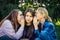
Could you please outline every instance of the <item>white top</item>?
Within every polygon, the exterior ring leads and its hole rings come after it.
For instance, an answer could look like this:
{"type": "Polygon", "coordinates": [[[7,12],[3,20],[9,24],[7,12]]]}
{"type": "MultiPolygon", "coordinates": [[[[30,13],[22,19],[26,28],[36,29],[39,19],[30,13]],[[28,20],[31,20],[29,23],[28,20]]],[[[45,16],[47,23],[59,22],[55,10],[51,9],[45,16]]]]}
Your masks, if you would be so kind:
{"type": "Polygon", "coordinates": [[[11,38],[13,39],[16,38],[14,39],[19,39],[23,34],[24,27],[20,27],[16,33],[15,32],[14,28],[13,27],[13,26],[9,20],[5,20],[1,26],[0,31],[0,37],[4,35],[6,35],[11,38]]]}

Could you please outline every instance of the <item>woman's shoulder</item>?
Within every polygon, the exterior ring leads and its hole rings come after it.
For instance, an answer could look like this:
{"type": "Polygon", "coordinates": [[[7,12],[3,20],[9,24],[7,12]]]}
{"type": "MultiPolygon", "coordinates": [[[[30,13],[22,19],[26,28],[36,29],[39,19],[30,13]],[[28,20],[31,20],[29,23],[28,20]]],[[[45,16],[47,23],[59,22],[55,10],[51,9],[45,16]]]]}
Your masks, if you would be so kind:
{"type": "Polygon", "coordinates": [[[54,25],[53,22],[49,22],[48,25],[52,25],[53,26],[54,25]]]}
{"type": "Polygon", "coordinates": [[[1,26],[1,27],[5,26],[3,27],[12,26],[11,21],[7,19],[7,20],[4,21],[1,26]]]}
{"type": "Polygon", "coordinates": [[[44,26],[45,25],[50,26],[54,26],[53,22],[45,22],[44,26]]]}
{"type": "Polygon", "coordinates": [[[2,23],[11,23],[11,21],[7,19],[2,23]]]}
{"type": "Polygon", "coordinates": [[[55,25],[51,22],[46,22],[46,24],[44,24],[45,28],[54,29],[55,31],[55,25]]]}

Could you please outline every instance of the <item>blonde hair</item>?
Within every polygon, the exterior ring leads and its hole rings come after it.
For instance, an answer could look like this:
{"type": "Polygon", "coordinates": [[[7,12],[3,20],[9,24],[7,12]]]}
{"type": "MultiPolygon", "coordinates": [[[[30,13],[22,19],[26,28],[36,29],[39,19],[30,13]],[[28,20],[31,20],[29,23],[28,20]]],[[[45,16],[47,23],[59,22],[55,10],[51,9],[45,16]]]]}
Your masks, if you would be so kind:
{"type": "Polygon", "coordinates": [[[52,22],[52,19],[51,18],[48,14],[48,12],[46,8],[40,7],[36,10],[42,14],[45,14],[45,19],[51,22],[52,22]]]}

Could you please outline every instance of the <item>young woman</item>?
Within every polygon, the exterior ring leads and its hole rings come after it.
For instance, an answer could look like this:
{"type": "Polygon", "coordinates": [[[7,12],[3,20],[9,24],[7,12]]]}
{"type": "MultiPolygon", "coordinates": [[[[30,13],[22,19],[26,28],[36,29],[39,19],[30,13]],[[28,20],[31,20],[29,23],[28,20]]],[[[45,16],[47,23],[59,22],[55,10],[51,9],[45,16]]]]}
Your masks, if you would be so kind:
{"type": "Polygon", "coordinates": [[[33,40],[34,39],[33,36],[34,27],[33,26],[33,20],[35,12],[31,9],[27,9],[24,14],[25,20],[25,26],[22,38],[20,39],[27,40],[33,40]]]}
{"type": "Polygon", "coordinates": [[[35,40],[57,40],[55,29],[55,28],[54,24],[53,24],[51,19],[48,14],[48,12],[45,8],[41,7],[39,7],[36,11],[36,17],[34,17],[34,23],[33,21],[35,29],[34,33],[38,36],[35,40]],[[41,27],[39,31],[37,19],[39,21],[39,25],[41,25],[41,27]]]}
{"type": "Polygon", "coordinates": [[[0,40],[8,40],[8,38],[11,38],[9,40],[16,40],[14,39],[18,40],[22,35],[24,28],[24,21],[22,13],[19,9],[15,9],[11,11],[8,16],[4,18],[4,21],[3,19],[0,25],[0,40]],[[18,30],[18,28],[19,28],[19,29],[18,30]]]}

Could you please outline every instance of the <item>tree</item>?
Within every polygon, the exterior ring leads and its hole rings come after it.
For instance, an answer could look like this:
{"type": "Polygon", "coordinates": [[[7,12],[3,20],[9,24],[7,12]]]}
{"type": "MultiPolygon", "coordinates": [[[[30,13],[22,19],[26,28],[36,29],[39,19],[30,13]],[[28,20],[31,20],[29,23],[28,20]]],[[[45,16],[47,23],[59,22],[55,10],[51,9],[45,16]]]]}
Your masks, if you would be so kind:
{"type": "Polygon", "coordinates": [[[0,0],[0,20],[1,20],[6,16],[8,15],[11,10],[18,8],[17,5],[18,7],[18,1],[20,0],[0,0]],[[1,17],[2,17],[2,18],[1,19],[1,17]]]}

